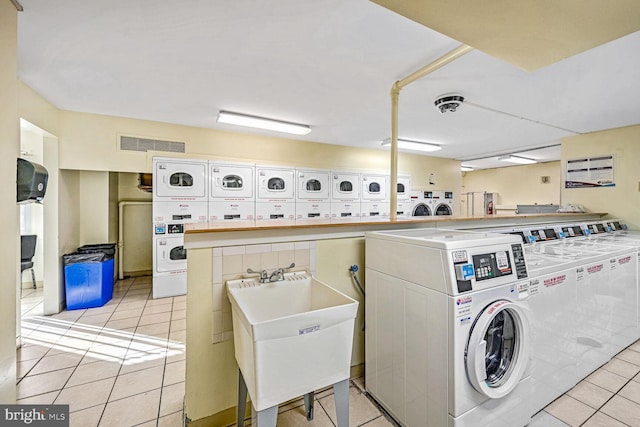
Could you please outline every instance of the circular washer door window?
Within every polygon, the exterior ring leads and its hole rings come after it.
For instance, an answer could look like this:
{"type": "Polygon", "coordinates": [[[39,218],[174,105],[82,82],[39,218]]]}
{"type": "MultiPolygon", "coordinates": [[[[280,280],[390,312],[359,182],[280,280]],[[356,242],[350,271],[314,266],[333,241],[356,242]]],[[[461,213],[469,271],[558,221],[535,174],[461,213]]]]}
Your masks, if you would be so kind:
{"type": "Polygon", "coordinates": [[[506,395],[516,387],[522,378],[529,363],[531,348],[531,339],[529,322],[522,308],[515,303],[504,300],[499,300],[486,307],[476,319],[472,327],[467,344],[465,361],[468,379],[477,391],[490,398],[500,398],[506,395]]]}

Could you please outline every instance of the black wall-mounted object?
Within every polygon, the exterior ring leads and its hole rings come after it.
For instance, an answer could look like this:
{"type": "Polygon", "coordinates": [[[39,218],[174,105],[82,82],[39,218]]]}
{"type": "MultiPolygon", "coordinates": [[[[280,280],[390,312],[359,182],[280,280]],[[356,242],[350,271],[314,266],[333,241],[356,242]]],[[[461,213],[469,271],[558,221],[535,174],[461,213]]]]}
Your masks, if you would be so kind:
{"type": "Polygon", "coordinates": [[[23,204],[42,201],[45,195],[48,177],[48,173],[45,167],[39,164],[21,158],[17,158],[17,202],[23,204]]]}

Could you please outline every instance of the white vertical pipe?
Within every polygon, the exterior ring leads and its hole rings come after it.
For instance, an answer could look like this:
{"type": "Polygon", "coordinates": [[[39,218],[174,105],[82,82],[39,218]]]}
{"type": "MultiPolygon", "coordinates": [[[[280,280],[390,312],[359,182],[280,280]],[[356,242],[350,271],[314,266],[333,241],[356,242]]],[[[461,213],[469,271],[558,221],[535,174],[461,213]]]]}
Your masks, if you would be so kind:
{"type": "Polygon", "coordinates": [[[398,132],[398,103],[400,90],[409,84],[425,76],[471,51],[473,48],[464,44],[446,54],[404,78],[395,82],[392,87],[391,92],[391,126],[391,144],[390,167],[391,180],[390,209],[390,220],[397,220],[397,188],[398,148],[397,144],[398,132]]]}

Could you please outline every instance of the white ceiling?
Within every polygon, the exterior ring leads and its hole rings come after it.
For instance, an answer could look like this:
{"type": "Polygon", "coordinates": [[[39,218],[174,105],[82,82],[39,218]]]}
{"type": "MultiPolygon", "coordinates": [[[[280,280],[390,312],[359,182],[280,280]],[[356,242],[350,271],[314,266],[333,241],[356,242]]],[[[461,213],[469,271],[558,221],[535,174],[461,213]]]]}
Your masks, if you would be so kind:
{"type": "MultiPolygon", "coordinates": [[[[393,83],[458,46],[458,42],[366,0],[280,0],[274,3],[256,0],[185,0],[178,2],[143,0],[96,0],[81,2],[70,0],[20,0],[24,8],[18,19],[18,77],[60,109],[143,119],[201,127],[247,132],[243,128],[215,123],[220,109],[311,125],[313,131],[299,140],[381,149],[380,142],[390,136],[390,90],[393,83]]],[[[476,160],[501,154],[528,151],[523,156],[545,161],[559,159],[559,148],[530,149],[558,145],[562,137],[640,123],[640,31],[530,73],[476,50],[403,89],[399,99],[399,137],[442,144],[443,150],[428,155],[457,159],[478,168],[501,166],[497,162],[476,160]],[[466,101],[456,113],[442,114],[432,105],[438,95],[451,92],[461,93],[466,101]]]]}

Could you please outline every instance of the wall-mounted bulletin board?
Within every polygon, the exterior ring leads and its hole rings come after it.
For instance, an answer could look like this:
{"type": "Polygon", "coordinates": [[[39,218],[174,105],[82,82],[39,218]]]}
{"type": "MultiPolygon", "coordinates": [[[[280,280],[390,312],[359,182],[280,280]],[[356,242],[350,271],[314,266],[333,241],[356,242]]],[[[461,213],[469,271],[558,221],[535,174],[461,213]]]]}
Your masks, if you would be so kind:
{"type": "Polygon", "coordinates": [[[614,155],[605,155],[603,156],[566,160],[566,173],[565,188],[582,188],[605,187],[615,187],[614,176],[614,155]]]}

